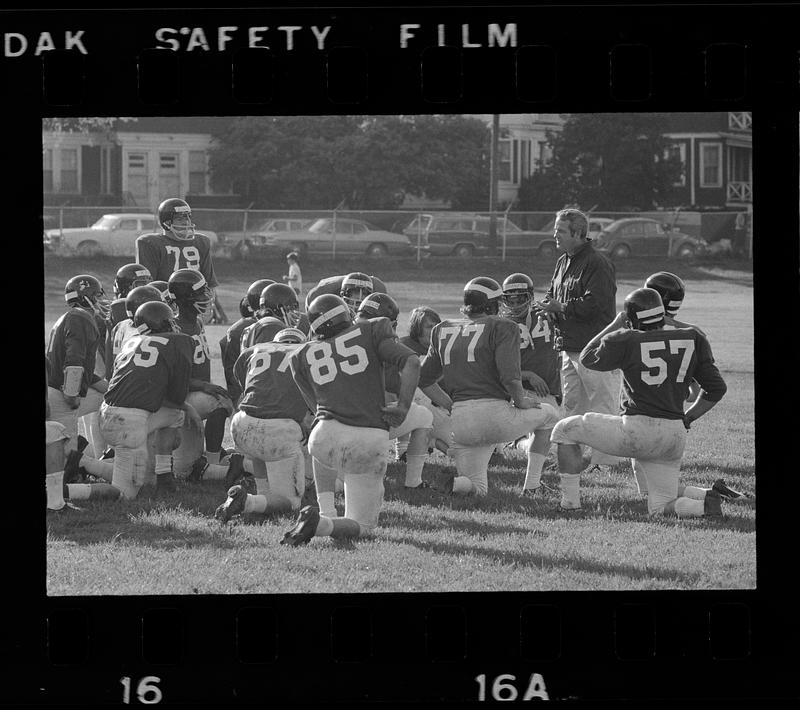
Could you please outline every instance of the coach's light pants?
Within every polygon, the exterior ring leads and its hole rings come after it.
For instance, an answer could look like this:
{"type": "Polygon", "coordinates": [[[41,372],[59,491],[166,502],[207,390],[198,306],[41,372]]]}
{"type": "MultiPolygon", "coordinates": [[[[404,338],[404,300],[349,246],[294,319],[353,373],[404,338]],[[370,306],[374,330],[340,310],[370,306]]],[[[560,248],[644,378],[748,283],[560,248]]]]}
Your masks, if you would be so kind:
{"type": "MultiPolygon", "coordinates": [[[[621,379],[620,370],[604,372],[588,369],[581,364],[579,358],[581,352],[561,351],[561,380],[563,397],[562,402],[565,417],[592,412],[613,415],[617,415],[620,410],[619,402],[620,398],[621,379]]],[[[591,464],[614,465],[620,462],[620,457],[611,455],[605,448],[592,447],[591,464]]]]}

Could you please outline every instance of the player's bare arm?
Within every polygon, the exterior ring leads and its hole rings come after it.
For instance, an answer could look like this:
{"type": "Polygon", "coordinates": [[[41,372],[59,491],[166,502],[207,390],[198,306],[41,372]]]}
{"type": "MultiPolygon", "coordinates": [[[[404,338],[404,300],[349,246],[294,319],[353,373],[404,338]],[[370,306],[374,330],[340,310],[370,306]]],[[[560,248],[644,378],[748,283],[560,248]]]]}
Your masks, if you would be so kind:
{"type": "Polygon", "coordinates": [[[503,383],[503,385],[511,397],[515,407],[519,409],[523,409],[540,408],[540,404],[531,398],[527,396],[522,384],[522,379],[514,379],[503,383]]]}
{"type": "Polygon", "coordinates": [[[522,370],[521,373],[523,381],[529,382],[536,394],[543,397],[550,394],[549,388],[543,378],[531,370],[522,370]]]}
{"type": "Polygon", "coordinates": [[[430,399],[433,404],[450,412],[452,408],[453,402],[451,397],[436,383],[420,389],[430,399]]]}

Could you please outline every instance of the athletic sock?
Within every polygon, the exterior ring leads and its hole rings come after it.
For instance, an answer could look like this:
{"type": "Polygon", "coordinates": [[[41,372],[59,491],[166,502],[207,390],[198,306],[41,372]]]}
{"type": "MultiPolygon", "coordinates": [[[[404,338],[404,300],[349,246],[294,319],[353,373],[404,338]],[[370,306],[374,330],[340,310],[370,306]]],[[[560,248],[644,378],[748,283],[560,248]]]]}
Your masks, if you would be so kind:
{"type": "Polygon", "coordinates": [[[209,464],[220,464],[220,457],[221,451],[211,452],[205,450],[204,454],[209,464]]]}
{"type": "Polygon", "coordinates": [[[688,486],[680,485],[678,493],[679,497],[684,497],[700,501],[704,501],[708,490],[710,489],[693,486],[688,486]]]}
{"type": "Polygon", "coordinates": [[[267,508],[267,499],[265,495],[261,494],[253,495],[248,493],[244,506],[244,513],[264,513],[267,508]]]}
{"type": "Polygon", "coordinates": [[[226,478],[228,467],[223,465],[215,464],[209,464],[204,470],[202,474],[202,480],[223,480],[226,478]]]}
{"type": "Polygon", "coordinates": [[[334,520],[329,517],[320,514],[320,517],[314,536],[318,536],[322,537],[329,536],[334,532],[334,520]]]}
{"type": "Polygon", "coordinates": [[[334,504],[334,492],[317,492],[317,499],[319,506],[321,515],[330,518],[338,518],[338,513],[334,504]]]}
{"type": "Polygon", "coordinates": [[[155,473],[158,475],[166,474],[172,472],[172,454],[155,454],[155,473]]]}
{"type": "Polygon", "coordinates": [[[561,473],[560,478],[562,494],[562,505],[565,503],[573,507],[580,507],[580,474],[571,474],[561,473]]]}
{"type": "Polygon", "coordinates": [[[472,481],[467,476],[456,476],[453,481],[453,494],[460,494],[464,495],[473,492],[474,488],[472,481]]]}
{"type": "Polygon", "coordinates": [[[91,493],[92,484],[67,484],[67,487],[69,495],[67,497],[71,500],[89,500],[91,493]]]}
{"type": "Polygon", "coordinates": [[[60,510],[65,506],[65,502],[63,494],[63,471],[53,473],[47,474],[46,475],[47,508],[55,511],[60,510]]]}
{"type": "Polygon", "coordinates": [[[427,454],[415,455],[407,454],[406,462],[405,481],[405,486],[412,487],[418,486],[422,481],[422,472],[427,454]]]}
{"type": "Polygon", "coordinates": [[[674,503],[674,508],[675,512],[678,517],[702,517],[704,514],[704,500],[698,500],[686,497],[679,497],[674,503]]]}
{"type": "Polygon", "coordinates": [[[533,452],[529,452],[526,473],[526,477],[523,485],[523,489],[534,489],[539,487],[541,480],[541,474],[546,458],[545,454],[533,452]]]}
{"type": "Polygon", "coordinates": [[[269,492],[269,483],[268,478],[255,478],[256,486],[256,490],[258,495],[267,495],[269,492]]]}

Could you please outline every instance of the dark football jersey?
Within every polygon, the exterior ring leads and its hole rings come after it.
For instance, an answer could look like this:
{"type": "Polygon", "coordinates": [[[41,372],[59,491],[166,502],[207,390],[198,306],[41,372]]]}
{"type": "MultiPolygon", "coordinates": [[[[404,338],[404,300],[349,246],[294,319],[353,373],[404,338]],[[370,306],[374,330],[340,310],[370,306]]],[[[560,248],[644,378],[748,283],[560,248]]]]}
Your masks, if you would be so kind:
{"type": "Polygon", "coordinates": [[[469,319],[446,320],[435,325],[431,333],[431,343],[422,365],[419,386],[425,387],[440,379],[439,385],[452,397],[454,402],[478,399],[509,399],[509,394],[504,385],[514,379],[521,380],[520,365],[520,333],[517,323],[497,316],[484,316],[473,320],[469,319]]]}
{"type": "MultiPolygon", "coordinates": [[[[326,294],[332,294],[339,295],[342,283],[346,275],[328,277],[322,280],[306,294],[306,307],[318,296],[326,294]]],[[[388,293],[386,285],[382,280],[375,276],[371,276],[373,284],[373,291],[380,293],[388,293]]]]}
{"type": "Polygon", "coordinates": [[[62,388],[64,368],[68,366],[80,366],[84,368],[79,394],[81,397],[85,396],[89,386],[100,379],[94,372],[98,347],[102,344],[102,339],[97,324],[97,320],[93,314],[82,308],[74,307],[63,314],[52,327],[49,337],[46,354],[51,366],[49,373],[49,386],[58,389],[62,388]]]}
{"type": "Polygon", "coordinates": [[[234,376],[243,393],[239,409],[249,415],[261,419],[291,419],[300,422],[309,410],[307,405],[292,375],[290,367],[291,354],[301,346],[297,344],[268,342],[258,344],[242,352],[234,366],[234,376]]]}
{"type": "Polygon", "coordinates": [[[719,401],[726,392],[726,385],[716,365],[707,339],[694,328],[668,330],[662,329],[647,331],[621,329],[605,335],[597,347],[584,349],[580,355],[581,364],[590,369],[605,371],[619,369],[623,370],[623,385],[621,395],[621,413],[627,415],[641,415],[669,419],[681,419],[684,414],[683,406],[692,380],[696,380],[704,390],[704,398],[710,401],[719,401]]]}
{"type": "Polygon", "coordinates": [[[192,360],[192,373],[191,377],[206,382],[211,382],[211,365],[210,361],[211,355],[203,324],[198,317],[192,321],[185,321],[178,318],[177,323],[182,333],[191,336],[194,343],[194,348],[192,360]]]}
{"type": "MultiPolygon", "coordinates": [[[[534,316],[529,314],[524,322],[517,324],[520,331],[520,344],[521,370],[532,371],[543,379],[547,385],[552,395],[557,396],[561,394],[560,375],[560,360],[559,355],[553,347],[553,337],[548,322],[544,319],[539,320],[534,316]]],[[[534,389],[527,380],[523,380],[523,386],[529,390],[534,389]]]]}
{"type": "Polygon", "coordinates": [[[136,239],[135,260],[150,271],[153,280],[168,281],[171,274],[179,269],[186,268],[200,271],[211,289],[218,285],[211,258],[211,241],[205,234],[197,232],[191,240],[176,240],[168,237],[163,234],[153,233],[141,235],[136,239]]]}
{"type": "Polygon", "coordinates": [[[329,339],[315,340],[304,344],[293,353],[290,364],[294,378],[310,407],[316,402],[316,417],[323,419],[334,419],[346,425],[389,429],[382,417],[382,408],[385,404],[383,362],[402,368],[412,351],[399,343],[388,318],[373,318],[353,325],[329,339]]]}
{"type": "Polygon", "coordinates": [[[192,354],[194,346],[191,338],[182,333],[169,333],[134,336],[126,342],[114,363],[114,372],[104,399],[108,405],[122,407],[142,409],[152,412],[157,411],[166,400],[175,405],[181,405],[186,398],[192,366],[192,354]]]}
{"type": "Polygon", "coordinates": [[[222,360],[226,385],[232,399],[236,401],[241,394],[241,390],[234,375],[234,366],[241,352],[241,343],[242,333],[246,327],[256,322],[256,318],[250,316],[240,318],[227,330],[223,345],[223,341],[220,342],[221,348],[222,360]]]}

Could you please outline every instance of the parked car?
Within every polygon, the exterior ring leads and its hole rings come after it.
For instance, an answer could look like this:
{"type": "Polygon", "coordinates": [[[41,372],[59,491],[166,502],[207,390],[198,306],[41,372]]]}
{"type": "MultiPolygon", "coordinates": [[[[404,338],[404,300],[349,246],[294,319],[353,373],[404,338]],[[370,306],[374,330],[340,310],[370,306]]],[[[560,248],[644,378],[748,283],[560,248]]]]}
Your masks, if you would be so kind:
{"type": "Polygon", "coordinates": [[[219,233],[220,245],[228,249],[235,258],[244,259],[248,258],[252,253],[269,247],[268,238],[279,232],[293,232],[305,229],[314,222],[309,219],[280,217],[264,219],[254,223],[252,229],[248,228],[247,231],[227,231],[219,233]]]}
{"type": "MultiPolygon", "coordinates": [[[[55,252],[64,255],[78,255],[88,257],[101,255],[135,257],[135,240],[139,235],[160,230],[153,215],[141,213],[104,214],[89,228],[56,228],[44,230],[45,247],[55,252]]],[[[218,242],[217,234],[209,230],[197,229],[210,238],[213,249],[218,242]]]]}
{"type": "MultiPolygon", "coordinates": [[[[397,255],[409,255],[414,253],[414,246],[405,235],[378,229],[374,226],[361,220],[338,217],[335,222],[336,254],[364,254],[375,257],[380,257],[388,254],[397,255]]],[[[312,253],[332,253],[334,241],[334,218],[321,218],[316,220],[307,228],[302,230],[279,232],[267,236],[266,245],[276,249],[292,249],[301,254],[312,253]]]]}
{"type": "Polygon", "coordinates": [[[614,259],[625,258],[629,256],[662,256],[682,258],[688,258],[707,252],[710,246],[704,239],[691,236],[670,228],[656,220],[647,218],[624,218],[615,221],[603,229],[597,238],[595,246],[598,250],[614,259]]]}

